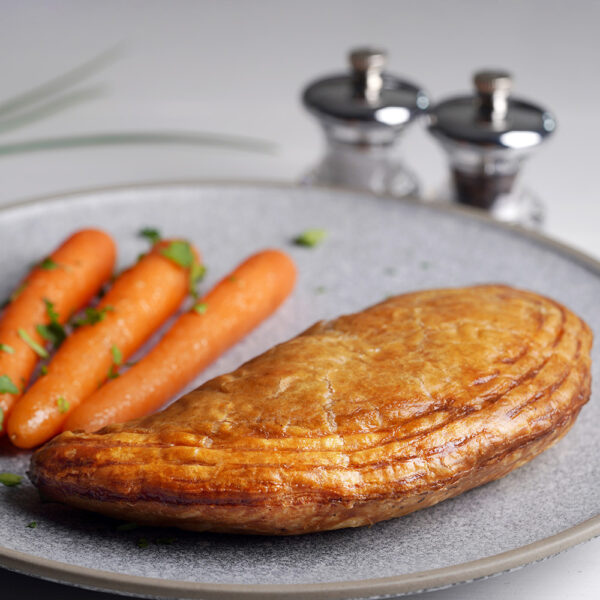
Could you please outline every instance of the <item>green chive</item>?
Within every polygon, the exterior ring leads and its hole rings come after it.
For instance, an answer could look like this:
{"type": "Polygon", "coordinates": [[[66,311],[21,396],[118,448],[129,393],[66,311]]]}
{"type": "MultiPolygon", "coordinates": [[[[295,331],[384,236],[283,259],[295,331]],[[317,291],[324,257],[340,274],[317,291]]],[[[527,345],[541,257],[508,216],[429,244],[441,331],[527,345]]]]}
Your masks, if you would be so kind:
{"type": "Polygon", "coordinates": [[[0,350],[9,354],[14,354],[14,348],[6,344],[4,344],[0,343],[0,350]]]}
{"type": "Polygon", "coordinates": [[[20,393],[20,392],[16,385],[12,381],[8,375],[0,375],[0,394],[6,393],[15,395],[20,393]]]}
{"type": "Polygon", "coordinates": [[[25,527],[32,529],[38,528],[37,527],[37,522],[33,521],[32,521],[25,527]]]}
{"type": "Polygon", "coordinates": [[[0,483],[7,487],[14,487],[20,485],[22,481],[23,477],[19,475],[7,472],[2,472],[4,473],[0,473],[0,483]]]}
{"type": "Polygon", "coordinates": [[[198,314],[205,314],[208,308],[208,307],[207,303],[202,302],[202,303],[195,304],[193,307],[193,311],[197,313],[198,314]]]}
{"type": "Polygon", "coordinates": [[[161,254],[183,268],[191,268],[195,260],[194,254],[188,241],[177,240],[172,242],[166,247],[160,250],[161,254]]]}
{"type": "Polygon", "coordinates": [[[293,241],[296,245],[308,247],[314,247],[321,243],[327,236],[327,232],[323,229],[308,229],[296,237],[293,241]]]}
{"type": "Polygon", "coordinates": [[[46,365],[42,365],[40,371],[40,373],[42,376],[47,375],[48,371],[48,366],[46,365]]]}
{"type": "Polygon", "coordinates": [[[59,412],[59,413],[64,414],[69,411],[69,404],[67,400],[63,397],[59,397],[56,402],[59,412]]]}
{"type": "Polygon", "coordinates": [[[49,355],[47,351],[39,344],[33,340],[25,330],[21,328],[18,329],[18,334],[21,338],[39,357],[43,358],[47,358],[49,355]]]}

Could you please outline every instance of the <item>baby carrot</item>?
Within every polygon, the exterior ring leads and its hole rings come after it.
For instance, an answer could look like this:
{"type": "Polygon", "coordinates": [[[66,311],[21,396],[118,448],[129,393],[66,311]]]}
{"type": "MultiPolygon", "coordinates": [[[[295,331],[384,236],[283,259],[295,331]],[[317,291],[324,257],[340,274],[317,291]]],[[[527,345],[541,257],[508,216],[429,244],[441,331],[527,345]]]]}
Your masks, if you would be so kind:
{"type": "Polygon", "coordinates": [[[113,373],[117,365],[131,356],[178,307],[188,292],[190,271],[195,257],[189,243],[180,241],[165,241],[158,244],[134,266],[120,275],[96,309],[87,309],[85,319],[60,348],[49,365],[47,374],[39,378],[15,407],[7,423],[9,439],[18,447],[29,448],[39,445],[59,432],[69,413],[88,397],[113,373]]]}
{"type": "Polygon", "coordinates": [[[180,317],[157,345],[141,360],[118,378],[108,382],[73,412],[65,424],[65,430],[81,429],[93,431],[112,423],[125,421],[142,416],[156,410],[179,392],[208,365],[271,314],[290,293],[295,283],[296,269],[291,259],[279,250],[265,250],[250,257],[220,282],[188,312],[180,317]]]}
{"type": "Polygon", "coordinates": [[[4,425],[13,407],[21,395],[31,376],[39,357],[46,354],[42,333],[47,332],[49,323],[60,336],[62,326],[72,314],[88,303],[111,274],[115,263],[116,247],[111,237],[102,231],[90,229],[77,232],[71,236],[51,254],[35,266],[13,293],[6,308],[0,317],[0,436],[4,433],[4,425]]]}

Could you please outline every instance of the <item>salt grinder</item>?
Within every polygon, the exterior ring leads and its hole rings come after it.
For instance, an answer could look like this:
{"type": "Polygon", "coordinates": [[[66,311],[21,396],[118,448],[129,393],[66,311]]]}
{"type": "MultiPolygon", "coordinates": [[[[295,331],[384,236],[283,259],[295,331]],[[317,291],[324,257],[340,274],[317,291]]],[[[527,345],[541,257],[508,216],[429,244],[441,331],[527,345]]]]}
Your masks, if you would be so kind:
{"type": "Polygon", "coordinates": [[[317,117],[324,130],[327,146],[323,160],[304,178],[303,183],[340,186],[402,196],[416,194],[418,187],[416,178],[395,156],[395,146],[400,134],[411,122],[429,107],[429,99],[420,87],[384,71],[387,56],[384,51],[372,48],[358,48],[349,53],[350,72],[320,79],[309,84],[303,93],[303,102],[307,109],[317,117]]]}
{"type": "Polygon", "coordinates": [[[485,70],[474,74],[475,95],[455,97],[441,102],[431,108],[429,130],[441,143],[448,155],[453,181],[453,195],[455,201],[487,210],[498,219],[533,226],[541,225],[544,215],[543,205],[533,194],[519,185],[519,174],[522,163],[556,128],[555,118],[546,110],[537,105],[512,97],[512,76],[505,71],[485,70]]]}

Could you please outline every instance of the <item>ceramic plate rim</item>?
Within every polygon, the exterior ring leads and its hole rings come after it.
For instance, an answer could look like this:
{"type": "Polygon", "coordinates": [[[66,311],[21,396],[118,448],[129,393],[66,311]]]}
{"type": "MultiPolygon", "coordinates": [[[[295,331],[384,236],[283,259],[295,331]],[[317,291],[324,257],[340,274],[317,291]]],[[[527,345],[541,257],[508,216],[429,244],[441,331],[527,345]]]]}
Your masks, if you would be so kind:
{"type": "MultiPolygon", "coordinates": [[[[495,575],[550,557],[576,545],[600,535],[600,514],[579,524],[537,541],[499,554],[442,568],[389,577],[340,582],[277,585],[271,584],[212,584],[130,575],[78,566],[39,557],[6,548],[0,545],[0,566],[21,573],[66,584],[123,594],[167,598],[202,598],[208,600],[221,600],[237,597],[255,600],[268,596],[274,598],[339,600],[349,598],[376,599],[426,590],[438,589],[495,575]]],[[[267,181],[209,180],[190,180],[140,183],[91,188],[36,197],[0,206],[0,215],[29,206],[67,200],[72,201],[95,194],[110,193],[114,194],[165,188],[233,188],[298,190],[298,185],[267,181]]],[[[485,222],[491,226],[509,231],[566,256],[600,276],[600,261],[565,244],[539,233],[516,226],[497,222],[487,215],[465,207],[427,204],[432,211],[449,212],[485,222]]],[[[423,205],[417,199],[399,199],[339,188],[323,187],[327,191],[337,193],[359,193],[400,202],[423,205]]]]}

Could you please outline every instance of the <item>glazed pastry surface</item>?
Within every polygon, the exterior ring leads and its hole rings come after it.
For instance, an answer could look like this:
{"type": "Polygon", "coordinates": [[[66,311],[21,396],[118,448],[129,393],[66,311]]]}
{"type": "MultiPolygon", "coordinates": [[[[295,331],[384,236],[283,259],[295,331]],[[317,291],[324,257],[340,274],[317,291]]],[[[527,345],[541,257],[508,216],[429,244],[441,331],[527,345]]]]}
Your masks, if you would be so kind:
{"type": "Polygon", "coordinates": [[[275,347],[232,372],[212,379],[158,414],[93,433],[64,432],[34,454],[29,475],[45,497],[127,520],[199,530],[283,535],[359,526],[397,517],[431,505],[502,476],[536,456],[564,435],[589,397],[591,332],[583,321],[560,304],[536,294],[497,284],[465,288],[424,291],[394,297],[363,311],[314,325],[301,335],[275,347]]]}

